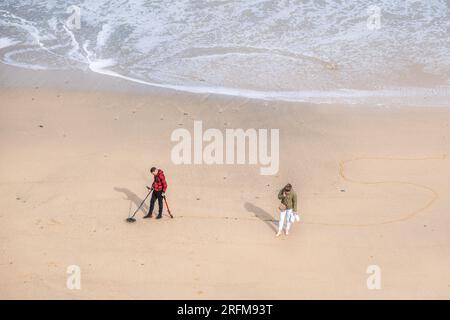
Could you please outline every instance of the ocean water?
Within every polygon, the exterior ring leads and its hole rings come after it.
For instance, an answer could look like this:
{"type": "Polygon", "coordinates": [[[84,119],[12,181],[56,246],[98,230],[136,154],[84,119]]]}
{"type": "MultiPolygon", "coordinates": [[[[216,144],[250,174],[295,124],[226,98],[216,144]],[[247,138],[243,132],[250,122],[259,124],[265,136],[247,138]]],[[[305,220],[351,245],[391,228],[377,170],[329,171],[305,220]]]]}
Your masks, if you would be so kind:
{"type": "Polygon", "coordinates": [[[270,100],[309,101],[330,101],[338,98],[357,99],[364,97],[450,97],[450,1],[446,0],[314,0],[295,1],[285,0],[219,0],[201,1],[175,0],[171,1],[149,0],[0,0],[0,61],[6,64],[37,70],[80,70],[99,73],[153,86],[197,93],[214,93],[270,100]]]}

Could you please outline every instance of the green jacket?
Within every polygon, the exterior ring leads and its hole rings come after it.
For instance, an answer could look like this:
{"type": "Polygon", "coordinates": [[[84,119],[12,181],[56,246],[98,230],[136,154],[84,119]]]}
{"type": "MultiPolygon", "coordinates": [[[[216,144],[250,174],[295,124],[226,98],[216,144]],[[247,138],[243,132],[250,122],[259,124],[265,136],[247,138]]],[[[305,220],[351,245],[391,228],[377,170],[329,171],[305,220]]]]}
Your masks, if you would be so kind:
{"type": "Polygon", "coordinates": [[[286,205],[287,209],[293,209],[294,212],[297,212],[297,196],[296,192],[292,189],[291,190],[289,194],[290,195],[283,196],[283,192],[284,188],[280,190],[278,194],[278,199],[280,199],[282,204],[286,205]]]}

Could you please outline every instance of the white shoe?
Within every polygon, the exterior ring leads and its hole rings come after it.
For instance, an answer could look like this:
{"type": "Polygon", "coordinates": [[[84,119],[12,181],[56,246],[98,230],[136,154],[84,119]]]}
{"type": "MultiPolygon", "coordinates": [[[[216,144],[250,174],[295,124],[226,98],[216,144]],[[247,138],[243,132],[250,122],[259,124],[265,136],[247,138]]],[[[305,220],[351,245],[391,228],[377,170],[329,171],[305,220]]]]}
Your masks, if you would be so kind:
{"type": "Polygon", "coordinates": [[[279,237],[281,234],[281,232],[277,232],[276,237],[279,237]]]}
{"type": "Polygon", "coordinates": [[[298,213],[297,215],[296,213],[295,218],[296,222],[299,222],[300,220],[298,213]]]}
{"type": "Polygon", "coordinates": [[[290,235],[289,234],[289,231],[287,229],[285,232],[286,236],[290,235]]]}

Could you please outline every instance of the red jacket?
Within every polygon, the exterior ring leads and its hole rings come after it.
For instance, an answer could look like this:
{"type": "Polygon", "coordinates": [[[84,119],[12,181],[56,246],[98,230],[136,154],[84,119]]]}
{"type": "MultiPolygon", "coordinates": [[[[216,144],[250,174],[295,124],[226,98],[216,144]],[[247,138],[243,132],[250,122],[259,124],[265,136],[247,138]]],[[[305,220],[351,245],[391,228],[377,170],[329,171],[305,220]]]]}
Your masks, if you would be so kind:
{"type": "Polygon", "coordinates": [[[166,192],[167,187],[167,183],[165,178],[164,173],[162,170],[158,169],[158,171],[157,175],[154,176],[154,181],[152,185],[154,191],[161,191],[166,192]]]}

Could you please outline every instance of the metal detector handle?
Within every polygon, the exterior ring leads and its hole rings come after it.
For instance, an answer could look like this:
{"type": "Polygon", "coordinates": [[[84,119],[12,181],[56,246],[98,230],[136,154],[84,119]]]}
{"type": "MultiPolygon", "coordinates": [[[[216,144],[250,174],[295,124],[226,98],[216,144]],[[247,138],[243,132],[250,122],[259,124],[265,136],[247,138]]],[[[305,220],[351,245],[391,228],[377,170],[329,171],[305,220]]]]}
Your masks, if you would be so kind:
{"type": "Polygon", "coordinates": [[[166,197],[167,196],[162,197],[164,198],[164,202],[165,202],[168,213],[171,218],[173,218],[173,215],[172,215],[167,202],[166,197]]]}

